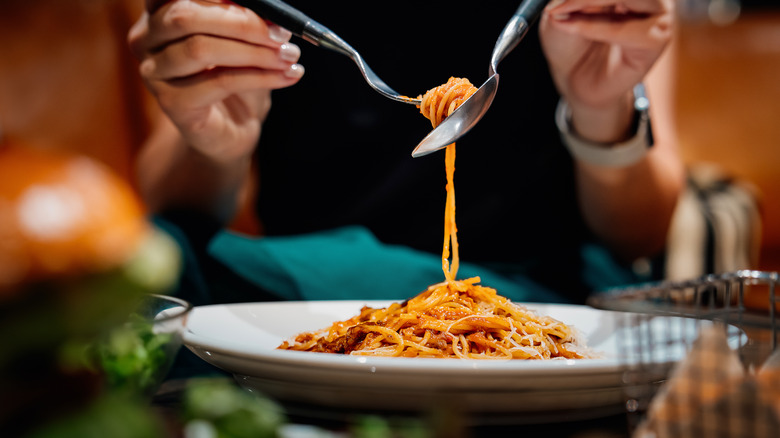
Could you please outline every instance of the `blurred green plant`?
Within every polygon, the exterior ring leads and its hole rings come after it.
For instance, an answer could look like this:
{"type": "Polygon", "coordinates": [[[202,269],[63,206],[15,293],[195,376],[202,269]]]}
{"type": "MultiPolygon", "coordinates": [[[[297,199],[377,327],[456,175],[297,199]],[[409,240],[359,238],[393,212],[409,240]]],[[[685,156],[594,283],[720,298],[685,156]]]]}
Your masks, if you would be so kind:
{"type": "Polygon", "coordinates": [[[432,430],[426,422],[421,419],[410,419],[406,418],[394,419],[373,415],[365,415],[358,418],[355,424],[351,428],[351,438],[433,438],[432,430]]]}
{"type": "Polygon", "coordinates": [[[87,350],[92,362],[91,366],[104,375],[109,390],[133,396],[150,397],[157,388],[167,371],[175,353],[169,346],[173,340],[173,333],[155,333],[153,323],[134,313],[126,323],[110,330],[104,338],[92,344],[87,350]]]}
{"type": "Polygon", "coordinates": [[[288,421],[280,406],[266,397],[240,389],[228,380],[213,378],[196,379],[189,384],[184,393],[182,417],[185,425],[185,431],[198,428],[210,430],[210,436],[214,438],[269,438],[276,437],[279,427],[288,421]]]}

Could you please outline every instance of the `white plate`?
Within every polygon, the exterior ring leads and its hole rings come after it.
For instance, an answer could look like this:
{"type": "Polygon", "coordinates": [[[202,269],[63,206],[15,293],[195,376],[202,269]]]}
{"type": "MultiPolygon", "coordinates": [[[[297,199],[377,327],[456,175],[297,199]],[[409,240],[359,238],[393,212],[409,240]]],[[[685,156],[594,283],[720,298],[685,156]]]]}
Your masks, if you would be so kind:
{"type": "MultiPolygon", "coordinates": [[[[242,386],[265,393],[281,401],[333,409],[413,410],[425,409],[435,402],[456,399],[461,410],[480,413],[512,413],[605,408],[623,405],[622,372],[626,364],[637,361],[636,357],[618,357],[617,341],[630,337],[631,324],[625,313],[604,311],[582,306],[546,304],[524,304],[539,314],[551,316],[581,331],[591,348],[603,356],[597,359],[533,361],[513,360],[506,361],[478,360],[362,357],[275,349],[285,340],[301,332],[320,329],[357,314],[362,306],[385,307],[390,301],[314,301],[234,304],[196,307],[190,318],[184,340],[187,347],[204,360],[232,374],[242,386]]],[[[684,356],[686,339],[653,350],[654,362],[670,364],[684,356]]],[[[638,321],[652,332],[669,333],[672,317],[638,321]]]]}

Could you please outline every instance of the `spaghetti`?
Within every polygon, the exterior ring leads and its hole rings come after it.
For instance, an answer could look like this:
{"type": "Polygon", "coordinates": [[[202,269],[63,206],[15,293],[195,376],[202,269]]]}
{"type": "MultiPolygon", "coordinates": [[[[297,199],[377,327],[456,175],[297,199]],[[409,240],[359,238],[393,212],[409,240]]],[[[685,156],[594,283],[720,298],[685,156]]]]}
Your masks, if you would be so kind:
{"type": "MultiPolygon", "coordinates": [[[[281,344],[278,348],[283,349],[356,355],[485,359],[527,359],[582,358],[591,356],[574,329],[551,317],[542,316],[497,294],[495,289],[479,285],[480,277],[456,280],[459,263],[455,210],[454,177],[455,143],[446,146],[445,164],[447,181],[442,265],[445,281],[431,286],[418,295],[402,303],[394,303],[385,308],[363,307],[360,314],[319,331],[302,333],[281,344]]],[[[477,90],[467,79],[450,78],[448,82],[425,93],[421,98],[420,112],[436,126],[477,90]]]]}

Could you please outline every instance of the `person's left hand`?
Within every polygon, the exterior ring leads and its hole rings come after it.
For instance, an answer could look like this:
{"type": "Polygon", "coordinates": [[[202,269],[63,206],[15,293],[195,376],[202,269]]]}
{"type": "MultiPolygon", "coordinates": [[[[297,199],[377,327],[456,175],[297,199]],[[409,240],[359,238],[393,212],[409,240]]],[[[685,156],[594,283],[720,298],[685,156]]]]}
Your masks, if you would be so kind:
{"type": "Polygon", "coordinates": [[[546,8],[540,20],[540,37],[554,80],[559,91],[575,111],[578,107],[593,111],[623,105],[634,85],[641,82],[663,51],[672,36],[674,0],[553,0],[546,8]]]}

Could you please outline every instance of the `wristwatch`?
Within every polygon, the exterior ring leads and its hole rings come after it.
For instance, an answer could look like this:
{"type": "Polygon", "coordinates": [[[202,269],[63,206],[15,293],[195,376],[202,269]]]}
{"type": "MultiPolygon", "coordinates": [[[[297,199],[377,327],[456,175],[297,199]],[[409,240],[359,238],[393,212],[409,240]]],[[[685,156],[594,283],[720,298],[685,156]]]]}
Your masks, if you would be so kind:
{"type": "Polygon", "coordinates": [[[649,114],[649,101],[646,95],[644,86],[641,82],[633,88],[635,117],[634,126],[634,135],[626,141],[611,144],[605,143],[597,143],[582,139],[574,133],[571,127],[571,111],[567,103],[563,98],[559,101],[555,115],[555,121],[564,144],[575,159],[601,166],[610,167],[624,167],[634,164],[643,158],[654,142],[649,114]]]}

